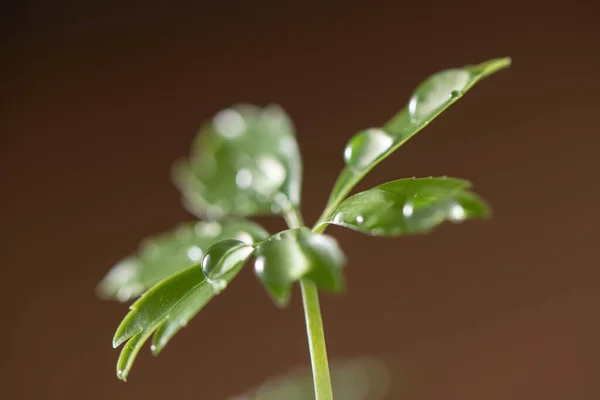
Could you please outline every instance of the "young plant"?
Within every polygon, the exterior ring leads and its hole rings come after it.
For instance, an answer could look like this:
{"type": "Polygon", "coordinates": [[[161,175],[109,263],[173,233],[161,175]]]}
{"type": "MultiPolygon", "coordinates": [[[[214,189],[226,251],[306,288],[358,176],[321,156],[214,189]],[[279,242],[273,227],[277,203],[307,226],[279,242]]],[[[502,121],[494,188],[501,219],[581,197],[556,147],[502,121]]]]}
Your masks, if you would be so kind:
{"type": "Polygon", "coordinates": [[[427,233],[443,222],[488,217],[489,209],[485,202],[470,190],[471,184],[465,180],[447,177],[409,178],[395,180],[347,197],[356,184],[373,168],[444,111],[481,79],[511,65],[509,57],[437,72],[419,85],[404,108],[382,127],[370,128],[359,132],[350,139],[344,151],[345,166],[334,185],[323,213],[311,229],[304,225],[300,210],[302,167],[292,121],[279,106],[271,105],[264,108],[243,104],[221,111],[203,125],[188,158],[175,162],[172,178],[181,192],[185,208],[202,220],[181,225],[171,232],[147,239],[135,254],[126,258],[111,269],[98,288],[101,296],[126,301],[138,297],[114,334],[113,347],[124,345],[117,364],[117,377],[126,380],[138,351],[153,334],[151,350],[157,356],[170,339],[237,275],[250,258],[254,258],[254,272],[277,307],[284,307],[289,303],[293,284],[299,282],[302,293],[316,400],[333,399],[317,288],[338,293],[344,288],[343,266],[346,259],[336,240],[322,233],[328,225],[340,225],[368,235],[392,237],[427,233]],[[287,221],[289,229],[272,235],[246,218],[259,215],[280,215],[287,221]]]}

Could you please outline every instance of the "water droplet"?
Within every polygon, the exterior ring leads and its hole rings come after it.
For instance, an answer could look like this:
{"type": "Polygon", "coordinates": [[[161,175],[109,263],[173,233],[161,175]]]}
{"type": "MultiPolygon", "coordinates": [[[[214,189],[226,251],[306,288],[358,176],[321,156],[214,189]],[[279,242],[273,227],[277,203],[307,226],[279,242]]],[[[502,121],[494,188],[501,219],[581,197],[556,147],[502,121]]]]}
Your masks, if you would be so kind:
{"type": "Polygon", "coordinates": [[[460,69],[451,69],[434,74],[421,84],[413,94],[408,105],[408,110],[412,123],[423,123],[430,119],[437,110],[442,107],[453,98],[459,97],[462,91],[467,85],[471,76],[468,71],[460,69]]]}
{"type": "Polygon", "coordinates": [[[201,248],[197,246],[191,246],[187,251],[187,257],[193,262],[197,262],[201,260],[203,255],[203,252],[201,248]]]}
{"type": "Polygon", "coordinates": [[[281,162],[270,156],[263,155],[257,158],[257,166],[262,175],[262,179],[257,180],[255,183],[254,188],[257,192],[269,195],[280,188],[287,176],[287,172],[281,162]]]}
{"type": "Polygon", "coordinates": [[[242,134],[246,128],[246,124],[242,115],[236,110],[230,108],[223,110],[216,114],[213,120],[213,124],[216,131],[220,134],[225,137],[230,138],[236,137],[242,134]]]}
{"type": "Polygon", "coordinates": [[[408,203],[403,206],[403,211],[402,209],[403,215],[406,217],[408,217],[412,216],[414,209],[413,205],[408,203]]]}
{"type": "Polygon", "coordinates": [[[206,281],[212,286],[213,292],[215,295],[219,295],[226,287],[227,285],[227,281],[220,279],[215,280],[209,279],[206,281]]]}
{"type": "Polygon", "coordinates": [[[222,229],[221,225],[217,222],[198,222],[195,227],[194,230],[197,236],[202,237],[215,237],[221,234],[222,229]]]}
{"type": "Polygon", "coordinates": [[[379,227],[371,230],[371,234],[375,236],[379,236],[384,234],[384,229],[379,227]]]}
{"type": "Polygon", "coordinates": [[[271,206],[271,212],[275,214],[278,214],[285,210],[289,209],[289,201],[287,197],[284,193],[280,192],[279,192],[274,196],[273,203],[271,206]]]}
{"type": "Polygon", "coordinates": [[[393,145],[394,139],[384,131],[378,128],[371,128],[358,133],[353,136],[348,143],[344,151],[344,158],[347,165],[359,170],[363,170],[373,163],[376,159],[385,153],[393,145]]]}
{"type": "Polygon", "coordinates": [[[154,344],[152,344],[150,348],[151,352],[153,352],[153,353],[157,351],[157,346],[154,344]]]}
{"type": "Polygon", "coordinates": [[[258,257],[255,261],[254,268],[255,272],[257,275],[261,275],[264,273],[265,261],[264,257],[260,256],[262,257],[258,257]]]}
{"type": "Polygon", "coordinates": [[[356,223],[360,224],[364,222],[364,217],[360,215],[359,215],[357,216],[356,217],[356,223]]]}
{"type": "Polygon", "coordinates": [[[124,371],[122,370],[117,370],[117,377],[120,379],[124,379],[124,371]]]}
{"type": "Polygon", "coordinates": [[[237,186],[242,189],[245,189],[249,187],[252,183],[253,177],[252,178],[252,173],[249,169],[243,168],[238,171],[235,178],[237,186]]]}
{"type": "Polygon", "coordinates": [[[212,281],[218,281],[222,276],[236,267],[242,262],[246,260],[253,251],[252,247],[241,241],[233,239],[228,239],[216,243],[207,250],[202,260],[202,269],[205,276],[212,281]]]}
{"type": "Polygon", "coordinates": [[[247,244],[251,245],[255,242],[254,238],[250,233],[242,231],[239,232],[235,234],[235,239],[236,239],[247,244]]]}
{"type": "Polygon", "coordinates": [[[454,203],[451,207],[449,213],[449,218],[454,221],[459,221],[463,220],[466,216],[466,214],[464,208],[459,204],[454,203]]]}
{"type": "Polygon", "coordinates": [[[333,219],[333,223],[338,224],[342,224],[343,222],[343,217],[344,217],[342,212],[338,212],[334,217],[333,219]]]}

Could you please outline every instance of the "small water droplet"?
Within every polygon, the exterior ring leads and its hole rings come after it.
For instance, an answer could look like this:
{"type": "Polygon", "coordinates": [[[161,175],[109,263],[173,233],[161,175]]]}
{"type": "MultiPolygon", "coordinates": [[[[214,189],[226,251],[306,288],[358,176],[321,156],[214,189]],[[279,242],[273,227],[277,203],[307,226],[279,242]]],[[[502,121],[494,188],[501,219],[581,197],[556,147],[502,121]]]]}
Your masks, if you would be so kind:
{"type": "Polygon", "coordinates": [[[360,215],[359,215],[357,216],[356,217],[356,223],[360,224],[364,222],[364,217],[360,215]]]}
{"type": "Polygon", "coordinates": [[[270,156],[263,155],[256,158],[257,166],[262,176],[255,181],[254,188],[258,193],[262,193],[268,195],[270,195],[279,189],[285,180],[287,175],[287,171],[280,161],[270,156]]]}
{"type": "Polygon", "coordinates": [[[247,244],[253,244],[254,242],[253,236],[246,232],[240,231],[235,236],[236,239],[241,241],[247,244]]]}
{"type": "Polygon", "coordinates": [[[117,375],[119,379],[123,379],[124,375],[124,371],[122,370],[117,370],[117,375]]]}
{"type": "Polygon", "coordinates": [[[156,352],[157,348],[158,347],[154,344],[152,344],[150,348],[151,352],[156,352]]]}
{"type": "Polygon", "coordinates": [[[197,223],[194,229],[197,236],[202,237],[215,237],[221,234],[222,228],[219,222],[209,222],[203,221],[197,223]]]}
{"type": "Polygon", "coordinates": [[[451,220],[455,221],[459,221],[463,220],[466,216],[466,214],[464,208],[459,204],[454,203],[451,207],[449,212],[449,216],[451,220]]]}
{"type": "Polygon", "coordinates": [[[206,281],[212,286],[213,292],[215,295],[219,295],[226,287],[227,285],[227,281],[219,279],[217,280],[212,280],[210,279],[206,281]]]}
{"type": "Polygon", "coordinates": [[[256,274],[261,275],[264,273],[265,261],[264,257],[259,257],[255,260],[254,269],[256,274]]]}
{"type": "Polygon", "coordinates": [[[187,251],[187,256],[193,263],[197,262],[201,260],[203,255],[203,252],[201,248],[197,246],[191,246],[187,251]]]}
{"type": "Polygon", "coordinates": [[[289,201],[287,197],[284,193],[280,192],[279,192],[274,196],[273,200],[273,204],[271,206],[271,212],[275,214],[278,214],[285,210],[289,209],[289,201]]]}
{"type": "Polygon", "coordinates": [[[382,129],[378,128],[371,128],[358,133],[353,136],[348,143],[344,151],[344,160],[348,166],[359,170],[363,170],[373,163],[377,159],[393,146],[394,139],[382,129]]]}
{"type": "Polygon", "coordinates": [[[251,171],[245,168],[243,168],[238,171],[235,178],[237,186],[241,189],[245,189],[249,187],[252,183],[253,178],[252,173],[251,171]]]}
{"type": "Polygon", "coordinates": [[[221,111],[216,114],[213,119],[213,125],[216,131],[223,136],[229,138],[233,138],[238,136],[242,134],[246,128],[246,124],[242,115],[236,110],[230,108],[221,111]]]}
{"type": "Polygon", "coordinates": [[[409,217],[412,216],[414,209],[413,205],[408,203],[403,206],[403,214],[405,217],[409,217]]]}
{"type": "Polygon", "coordinates": [[[371,230],[371,234],[375,236],[379,236],[383,234],[384,233],[384,229],[379,227],[371,230]]]}

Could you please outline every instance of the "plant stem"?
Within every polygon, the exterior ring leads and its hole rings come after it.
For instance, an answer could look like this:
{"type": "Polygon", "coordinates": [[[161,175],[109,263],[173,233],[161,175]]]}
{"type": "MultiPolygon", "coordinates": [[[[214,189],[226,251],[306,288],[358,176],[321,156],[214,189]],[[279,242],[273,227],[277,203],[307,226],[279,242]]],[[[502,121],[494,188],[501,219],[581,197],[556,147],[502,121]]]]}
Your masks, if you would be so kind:
{"type": "MultiPolygon", "coordinates": [[[[311,360],[313,378],[315,395],[315,400],[333,400],[333,395],[328,362],[322,318],[319,301],[317,285],[311,280],[306,278],[300,280],[300,284],[303,302],[308,341],[311,360]]],[[[299,211],[295,207],[288,212],[284,214],[285,221],[291,229],[303,226],[303,220],[299,211]]]]}
{"type": "Polygon", "coordinates": [[[302,295],[309,346],[311,358],[314,387],[316,400],[332,400],[333,396],[327,356],[324,332],[321,314],[317,288],[314,282],[308,279],[302,279],[300,283],[302,295]]]}

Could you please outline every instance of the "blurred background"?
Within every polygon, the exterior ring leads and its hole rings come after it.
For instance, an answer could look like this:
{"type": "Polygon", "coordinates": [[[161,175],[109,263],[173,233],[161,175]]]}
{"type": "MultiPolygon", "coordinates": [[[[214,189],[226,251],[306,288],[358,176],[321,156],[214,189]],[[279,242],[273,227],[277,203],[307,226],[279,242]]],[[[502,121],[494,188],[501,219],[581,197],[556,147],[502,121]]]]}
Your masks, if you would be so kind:
{"type": "MultiPolygon", "coordinates": [[[[599,218],[600,71],[600,5],[585,1],[539,5],[513,0],[489,3],[370,1],[204,1],[28,1],[3,2],[1,8],[0,142],[2,291],[3,314],[0,332],[0,397],[4,399],[223,399],[309,361],[299,291],[288,310],[276,310],[248,268],[155,358],[142,350],[126,385],[114,376],[118,351],[111,348],[112,333],[128,309],[124,304],[98,300],[93,289],[114,263],[137,247],[139,240],[193,218],[185,212],[169,176],[172,161],[185,155],[201,122],[236,102],[279,103],[293,116],[305,164],[304,213],[310,223],[319,215],[342,164],[342,149],[349,137],[363,128],[379,126],[405,105],[414,86],[434,71],[510,55],[514,66],[486,80],[373,171],[358,189],[406,176],[452,175],[469,179],[495,209],[492,221],[443,226],[430,236],[380,240],[339,228],[330,228],[348,254],[348,292],[343,296],[321,296],[330,357],[335,358],[370,356],[397,365],[392,382],[398,393],[389,398],[413,400],[600,399],[600,319],[600,290],[596,243],[599,218]]],[[[283,228],[282,220],[262,218],[269,231],[283,228]]]]}

